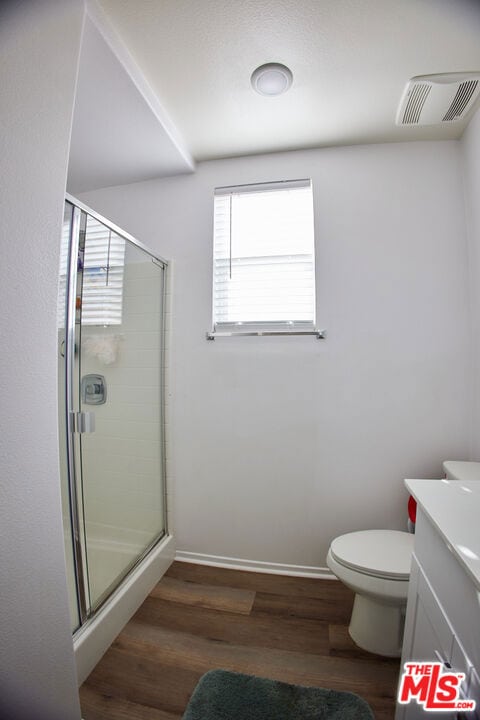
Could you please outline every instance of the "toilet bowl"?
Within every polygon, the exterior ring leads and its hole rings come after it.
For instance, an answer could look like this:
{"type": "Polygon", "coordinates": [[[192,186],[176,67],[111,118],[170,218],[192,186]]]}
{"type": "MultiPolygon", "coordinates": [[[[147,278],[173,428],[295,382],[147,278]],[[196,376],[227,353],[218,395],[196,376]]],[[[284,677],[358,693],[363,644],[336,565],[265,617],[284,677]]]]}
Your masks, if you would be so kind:
{"type": "Polygon", "coordinates": [[[338,537],[332,541],[327,558],[327,564],[336,577],[355,592],[355,599],[349,629],[350,636],[358,646],[370,652],[389,657],[400,657],[401,651],[414,535],[406,532],[387,530],[368,530],[349,533],[338,537]]]}

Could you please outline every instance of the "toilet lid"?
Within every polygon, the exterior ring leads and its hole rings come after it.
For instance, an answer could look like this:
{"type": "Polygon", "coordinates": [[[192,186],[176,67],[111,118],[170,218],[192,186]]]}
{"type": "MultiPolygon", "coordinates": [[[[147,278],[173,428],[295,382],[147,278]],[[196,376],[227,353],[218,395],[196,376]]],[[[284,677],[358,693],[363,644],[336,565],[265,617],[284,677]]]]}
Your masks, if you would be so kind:
{"type": "Polygon", "coordinates": [[[330,550],[334,559],[341,564],[354,570],[377,576],[396,579],[409,579],[414,536],[406,532],[386,530],[369,530],[350,533],[337,537],[331,544],[330,550]]]}

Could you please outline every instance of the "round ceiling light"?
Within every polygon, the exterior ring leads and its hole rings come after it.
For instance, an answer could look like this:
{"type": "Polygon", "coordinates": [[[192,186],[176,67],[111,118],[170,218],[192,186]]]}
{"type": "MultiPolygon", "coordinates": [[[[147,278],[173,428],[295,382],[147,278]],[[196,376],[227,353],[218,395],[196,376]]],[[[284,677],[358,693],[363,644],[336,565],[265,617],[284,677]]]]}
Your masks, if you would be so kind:
{"type": "Polygon", "coordinates": [[[289,68],[284,65],[277,63],[268,63],[259,67],[252,73],[251,80],[251,84],[255,91],[264,96],[277,96],[287,91],[291,86],[293,79],[293,75],[289,68]]]}

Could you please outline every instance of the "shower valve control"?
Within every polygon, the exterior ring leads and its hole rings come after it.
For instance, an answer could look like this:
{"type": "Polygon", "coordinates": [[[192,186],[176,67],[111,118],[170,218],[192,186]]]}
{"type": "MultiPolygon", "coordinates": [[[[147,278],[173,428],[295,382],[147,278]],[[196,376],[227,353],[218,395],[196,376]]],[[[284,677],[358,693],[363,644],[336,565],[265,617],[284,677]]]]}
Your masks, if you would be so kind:
{"type": "Polygon", "coordinates": [[[81,381],[81,397],[84,404],[98,405],[106,403],[106,397],[107,393],[106,388],[106,381],[104,375],[94,374],[88,374],[83,377],[81,381]]]}

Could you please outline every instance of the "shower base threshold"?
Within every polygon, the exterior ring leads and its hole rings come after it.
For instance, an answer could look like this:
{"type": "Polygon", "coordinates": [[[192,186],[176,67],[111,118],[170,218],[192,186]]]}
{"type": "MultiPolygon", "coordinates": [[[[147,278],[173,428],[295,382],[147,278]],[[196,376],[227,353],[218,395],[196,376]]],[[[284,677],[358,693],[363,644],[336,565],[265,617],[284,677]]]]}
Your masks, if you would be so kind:
{"type": "Polygon", "coordinates": [[[80,687],[118,634],[143,602],[153,588],[165,573],[175,558],[175,538],[171,535],[167,535],[159,543],[130,574],[97,612],[94,617],[82,626],[73,637],[78,683],[80,687]]]}

